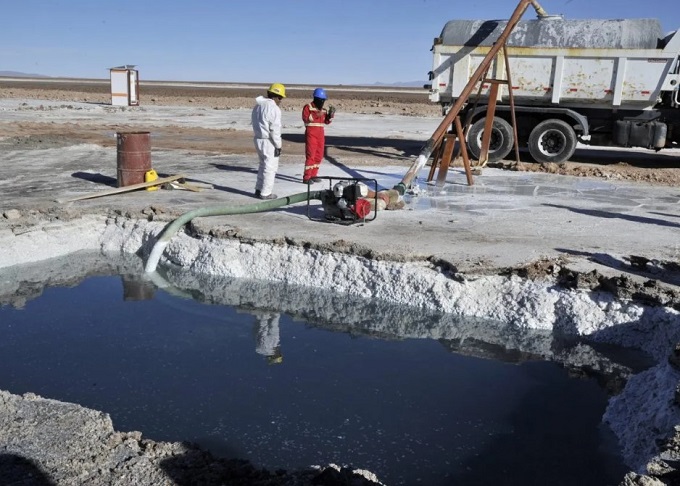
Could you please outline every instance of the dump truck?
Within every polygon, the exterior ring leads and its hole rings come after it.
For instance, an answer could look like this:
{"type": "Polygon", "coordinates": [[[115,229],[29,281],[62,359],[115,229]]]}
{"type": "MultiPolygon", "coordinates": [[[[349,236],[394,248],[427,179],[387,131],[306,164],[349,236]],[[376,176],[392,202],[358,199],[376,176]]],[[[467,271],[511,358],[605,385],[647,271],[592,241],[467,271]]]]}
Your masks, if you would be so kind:
{"type": "MultiPolygon", "coordinates": [[[[536,162],[564,162],[572,156],[578,142],[594,146],[642,147],[649,149],[680,148],[680,34],[676,31],[664,35],[658,19],[568,20],[561,16],[547,15],[536,19],[519,21],[508,37],[505,48],[499,51],[485,75],[459,114],[466,127],[467,147],[477,160],[482,150],[482,136],[488,112],[489,96],[495,83],[496,103],[487,161],[497,161],[506,157],[513,148],[516,134],[519,147],[527,147],[536,162]],[[514,105],[514,128],[511,105],[514,105]]],[[[507,24],[505,20],[450,20],[432,45],[433,67],[429,75],[429,100],[441,104],[444,115],[456,100],[507,24]]]]}

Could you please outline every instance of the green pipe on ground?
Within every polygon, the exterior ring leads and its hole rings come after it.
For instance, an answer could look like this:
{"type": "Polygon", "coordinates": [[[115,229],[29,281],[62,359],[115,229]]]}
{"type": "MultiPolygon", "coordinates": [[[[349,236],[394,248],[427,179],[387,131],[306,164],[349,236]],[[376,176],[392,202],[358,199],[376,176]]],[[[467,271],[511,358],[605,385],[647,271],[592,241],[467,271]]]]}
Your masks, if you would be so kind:
{"type": "Polygon", "coordinates": [[[199,208],[188,212],[182,215],[167,225],[159,235],[146,263],[145,268],[145,273],[153,273],[156,269],[161,256],[170,240],[180,228],[195,218],[200,217],[230,215],[246,214],[269,211],[277,208],[310,200],[316,199],[320,199],[324,191],[312,191],[292,195],[253,204],[234,206],[215,206],[199,208]]]}

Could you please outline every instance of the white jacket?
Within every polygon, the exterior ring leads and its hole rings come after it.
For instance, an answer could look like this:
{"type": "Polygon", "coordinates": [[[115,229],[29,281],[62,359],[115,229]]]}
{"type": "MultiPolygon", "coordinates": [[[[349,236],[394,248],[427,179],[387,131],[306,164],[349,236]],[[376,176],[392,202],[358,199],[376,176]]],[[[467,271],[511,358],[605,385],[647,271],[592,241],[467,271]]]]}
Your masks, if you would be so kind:
{"type": "Polygon", "coordinates": [[[251,119],[255,138],[260,139],[269,139],[275,147],[279,149],[282,147],[281,130],[281,110],[273,99],[267,98],[263,96],[256,97],[256,105],[253,110],[251,119]]]}

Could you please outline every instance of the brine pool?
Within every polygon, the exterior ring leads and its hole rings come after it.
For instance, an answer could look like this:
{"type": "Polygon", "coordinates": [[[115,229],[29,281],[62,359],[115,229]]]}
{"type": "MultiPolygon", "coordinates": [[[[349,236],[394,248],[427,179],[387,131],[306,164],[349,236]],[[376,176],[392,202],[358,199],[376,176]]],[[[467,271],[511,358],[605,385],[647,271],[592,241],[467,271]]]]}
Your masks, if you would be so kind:
{"type": "MultiPolygon", "coordinates": [[[[72,402],[110,414],[117,431],[141,431],[145,437],[159,441],[192,441],[221,457],[242,457],[261,467],[291,469],[333,463],[371,470],[387,485],[515,484],[520,485],[617,485],[627,470],[618,454],[615,440],[601,421],[608,396],[594,379],[573,378],[560,365],[526,357],[509,361],[492,356],[479,357],[457,352],[461,347],[442,339],[420,339],[357,332],[341,315],[319,322],[276,307],[256,308],[243,296],[244,305],[209,304],[194,290],[192,299],[118,275],[87,277],[74,287],[48,287],[21,307],[0,306],[0,388],[17,394],[32,392],[44,397],[72,402]]],[[[310,307],[319,304],[318,294],[309,294],[310,307]]],[[[304,302],[304,289],[293,289],[304,302]]]]}

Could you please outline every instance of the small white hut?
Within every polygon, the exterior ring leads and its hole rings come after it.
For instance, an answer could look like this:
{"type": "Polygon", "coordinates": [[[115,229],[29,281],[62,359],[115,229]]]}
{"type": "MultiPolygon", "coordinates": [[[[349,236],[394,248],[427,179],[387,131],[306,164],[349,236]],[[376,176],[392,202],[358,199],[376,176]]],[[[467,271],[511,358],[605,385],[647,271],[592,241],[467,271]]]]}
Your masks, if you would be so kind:
{"type": "Polygon", "coordinates": [[[139,81],[138,72],[133,64],[110,68],[111,92],[111,104],[114,106],[135,106],[139,105],[139,81]]]}

